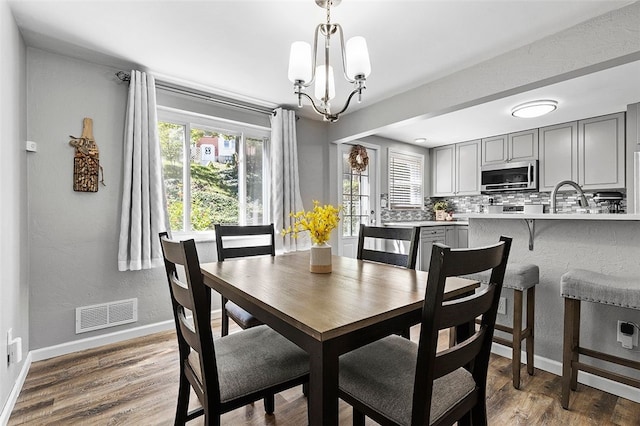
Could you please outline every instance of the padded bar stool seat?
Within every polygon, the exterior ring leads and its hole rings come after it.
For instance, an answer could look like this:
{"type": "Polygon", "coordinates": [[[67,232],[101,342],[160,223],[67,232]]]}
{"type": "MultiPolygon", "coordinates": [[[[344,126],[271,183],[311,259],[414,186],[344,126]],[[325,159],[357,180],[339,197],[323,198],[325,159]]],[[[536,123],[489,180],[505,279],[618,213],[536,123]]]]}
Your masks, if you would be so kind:
{"type": "MultiPolygon", "coordinates": [[[[508,263],[502,287],[514,290],[513,315],[513,327],[497,324],[495,326],[496,330],[511,334],[512,340],[494,336],[493,341],[508,347],[512,348],[512,381],[514,388],[519,389],[520,385],[521,345],[522,340],[526,340],[527,371],[529,375],[534,375],[534,335],[535,313],[535,287],[539,281],[539,266],[532,264],[508,263]],[[526,290],[527,295],[526,318],[525,328],[522,330],[523,302],[523,294],[526,290]]],[[[484,282],[488,281],[489,275],[484,273],[469,276],[484,282]]]]}
{"type": "Polygon", "coordinates": [[[569,406],[570,390],[577,390],[577,375],[580,370],[631,386],[640,388],[640,380],[630,377],[615,373],[580,362],[579,354],[635,369],[640,370],[640,362],[581,347],[579,343],[580,325],[580,307],[581,301],[599,303],[640,310],[640,279],[617,277],[581,269],[573,269],[565,273],[561,278],[561,294],[565,301],[564,320],[564,331],[562,379],[562,405],[566,410],[569,406]]]}

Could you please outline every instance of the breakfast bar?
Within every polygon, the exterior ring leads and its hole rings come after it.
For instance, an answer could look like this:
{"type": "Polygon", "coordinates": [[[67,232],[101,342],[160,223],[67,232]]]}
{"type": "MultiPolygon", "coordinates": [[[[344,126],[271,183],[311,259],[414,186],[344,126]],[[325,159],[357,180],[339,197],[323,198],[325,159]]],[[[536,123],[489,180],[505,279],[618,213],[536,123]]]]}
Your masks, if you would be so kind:
{"type": "MultiPolygon", "coordinates": [[[[510,235],[513,239],[509,263],[532,263],[539,266],[540,281],[537,287],[535,321],[536,333],[536,367],[558,374],[561,374],[563,331],[563,299],[560,294],[561,276],[571,269],[582,269],[613,276],[640,280],[640,215],[624,214],[532,214],[505,213],[501,214],[469,214],[469,247],[491,244],[498,235],[510,235]],[[535,244],[530,251],[529,239],[534,238],[535,244]]],[[[639,322],[638,311],[601,304],[584,304],[582,316],[582,342],[603,348],[606,352],[639,361],[640,352],[624,349],[617,341],[617,321],[639,322]]],[[[603,385],[609,387],[611,392],[640,403],[640,395],[638,390],[619,383],[610,382],[603,385]]],[[[603,387],[602,379],[580,373],[579,382],[603,387]]],[[[638,378],[638,372],[621,367],[619,372],[638,378]]],[[[507,315],[499,315],[498,322],[512,322],[507,315]]],[[[513,302],[511,293],[503,292],[507,299],[508,307],[513,302]]]]}

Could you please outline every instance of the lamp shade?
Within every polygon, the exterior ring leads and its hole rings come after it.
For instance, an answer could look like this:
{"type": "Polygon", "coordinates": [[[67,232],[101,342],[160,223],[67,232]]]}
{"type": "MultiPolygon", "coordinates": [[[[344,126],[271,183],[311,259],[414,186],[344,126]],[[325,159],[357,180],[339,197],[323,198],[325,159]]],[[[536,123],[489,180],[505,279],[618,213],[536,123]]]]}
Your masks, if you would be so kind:
{"type": "Polygon", "coordinates": [[[329,65],[328,68],[328,84],[326,84],[326,70],[325,65],[321,65],[316,68],[315,91],[314,91],[316,99],[327,102],[335,97],[335,85],[333,67],[329,65]],[[325,93],[328,86],[328,99],[325,99],[325,93]]]}
{"type": "Polygon", "coordinates": [[[291,82],[302,81],[306,83],[310,82],[312,77],[311,44],[301,41],[297,41],[291,44],[288,73],[288,77],[291,82]]]}
{"type": "Polygon", "coordinates": [[[369,76],[371,69],[370,61],[365,37],[357,36],[348,40],[345,47],[346,51],[346,73],[349,78],[353,79],[358,75],[363,75],[365,78],[369,76]]]}

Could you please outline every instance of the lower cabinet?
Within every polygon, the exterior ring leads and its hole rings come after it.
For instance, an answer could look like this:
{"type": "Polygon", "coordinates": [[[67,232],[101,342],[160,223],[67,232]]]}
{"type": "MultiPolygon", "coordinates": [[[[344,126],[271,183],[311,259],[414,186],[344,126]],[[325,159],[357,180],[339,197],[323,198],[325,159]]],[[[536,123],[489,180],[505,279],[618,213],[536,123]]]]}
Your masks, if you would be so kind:
{"type": "Polygon", "coordinates": [[[429,269],[433,243],[441,243],[453,248],[464,248],[468,247],[468,226],[460,225],[448,225],[446,226],[440,226],[422,227],[421,230],[418,269],[425,271],[429,269]]]}

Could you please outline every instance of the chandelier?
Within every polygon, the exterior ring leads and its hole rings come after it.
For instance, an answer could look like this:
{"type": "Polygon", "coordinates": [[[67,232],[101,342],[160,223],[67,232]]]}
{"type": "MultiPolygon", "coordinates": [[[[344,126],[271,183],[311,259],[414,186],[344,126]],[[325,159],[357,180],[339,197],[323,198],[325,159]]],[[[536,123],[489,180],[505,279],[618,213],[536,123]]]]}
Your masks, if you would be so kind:
{"type": "Polygon", "coordinates": [[[291,46],[288,74],[289,80],[294,83],[294,92],[298,97],[298,107],[302,107],[302,97],[308,99],[316,112],[324,117],[325,121],[333,122],[337,121],[340,115],[345,112],[354,96],[358,94],[358,102],[361,102],[362,92],[366,87],[365,82],[371,71],[369,56],[365,39],[359,36],[349,39],[345,45],[342,27],[338,24],[332,24],[330,20],[330,7],[339,5],[342,0],[315,0],[317,5],[326,9],[326,23],[318,25],[315,31],[313,53],[310,44],[302,41],[295,41],[291,46]],[[335,113],[331,112],[331,101],[335,96],[335,84],[333,68],[330,64],[330,55],[331,39],[334,35],[339,37],[344,78],[349,82],[353,84],[353,88],[341,110],[335,113]],[[324,37],[324,64],[318,65],[316,59],[318,55],[318,40],[320,34],[324,37]],[[305,89],[315,83],[314,95],[320,104],[316,104],[312,97],[305,93],[305,89]]]}

